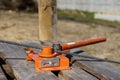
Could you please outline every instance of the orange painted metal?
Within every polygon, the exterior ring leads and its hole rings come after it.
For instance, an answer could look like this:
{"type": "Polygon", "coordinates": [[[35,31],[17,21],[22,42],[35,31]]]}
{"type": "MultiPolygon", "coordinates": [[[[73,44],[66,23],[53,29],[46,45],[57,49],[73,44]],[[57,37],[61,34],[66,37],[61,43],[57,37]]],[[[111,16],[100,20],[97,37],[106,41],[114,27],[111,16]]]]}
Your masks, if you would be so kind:
{"type": "Polygon", "coordinates": [[[101,42],[106,41],[106,38],[104,37],[100,38],[97,38],[85,40],[80,41],[76,42],[73,42],[60,45],[62,46],[62,50],[72,49],[75,48],[84,46],[97,43],[101,42]]]}
{"type": "MultiPolygon", "coordinates": [[[[62,54],[58,52],[54,52],[53,47],[49,46],[44,46],[40,52],[38,53],[34,53],[33,49],[31,47],[28,54],[27,55],[26,60],[29,61],[34,61],[35,63],[35,67],[36,71],[41,72],[51,71],[64,70],[69,70],[71,69],[69,65],[70,61],[69,58],[68,58],[62,54]],[[47,63],[43,63],[45,62],[47,61],[47,63]],[[58,65],[55,65],[56,64],[58,65]],[[54,65],[56,66],[53,66],[54,65]]],[[[96,38],[94,39],[85,40],[81,41],[75,42],[63,44],[59,45],[62,47],[62,51],[67,51],[65,50],[69,51],[69,49],[71,49],[87,45],[96,43],[106,41],[106,38],[96,38]]]]}
{"type": "Polygon", "coordinates": [[[52,47],[48,46],[44,46],[46,47],[43,47],[42,51],[40,53],[36,54],[34,53],[33,49],[30,49],[29,55],[28,53],[26,59],[28,61],[29,61],[33,60],[35,63],[35,68],[37,72],[43,72],[50,71],[65,70],[70,70],[71,69],[69,65],[70,61],[69,63],[69,59],[62,54],[60,53],[53,53],[52,50],[53,52],[52,47]],[[49,60],[55,57],[56,57],[60,59],[59,66],[53,66],[47,67],[48,66],[46,63],[46,67],[42,67],[40,64],[41,64],[43,60],[49,60]]]}
{"type": "Polygon", "coordinates": [[[53,53],[53,51],[52,47],[48,46],[44,46],[42,50],[39,54],[40,57],[47,58],[52,58],[60,54],[58,53],[53,53]]]}
{"type": "Polygon", "coordinates": [[[40,65],[43,60],[50,60],[47,58],[48,59],[44,58],[39,57],[36,61],[34,58],[35,63],[35,67],[37,72],[41,72],[52,71],[65,70],[70,70],[71,69],[69,65],[69,59],[61,54],[61,55],[56,56],[60,58],[60,61],[59,66],[53,66],[47,67],[48,65],[46,63],[46,67],[41,68],[43,67],[40,65]]]}

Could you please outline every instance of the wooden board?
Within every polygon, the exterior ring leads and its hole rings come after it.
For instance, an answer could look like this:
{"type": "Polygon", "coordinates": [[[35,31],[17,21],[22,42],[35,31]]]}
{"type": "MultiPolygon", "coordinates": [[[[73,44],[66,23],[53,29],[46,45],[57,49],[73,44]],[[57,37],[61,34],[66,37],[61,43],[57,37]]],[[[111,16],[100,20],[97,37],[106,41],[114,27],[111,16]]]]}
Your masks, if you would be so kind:
{"type": "Polygon", "coordinates": [[[7,80],[7,79],[4,72],[3,67],[4,62],[2,58],[2,55],[0,53],[0,80],[7,80]]]}
{"type": "Polygon", "coordinates": [[[7,79],[2,69],[1,68],[0,66],[0,80],[7,80],[7,79]]]}
{"type": "Polygon", "coordinates": [[[17,46],[3,43],[0,43],[0,51],[2,51],[4,55],[4,58],[5,56],[7,62],[8,62],[12,69],[15,76],[17,80],[49,80],[47,79],[52,80],[59,80],[52,72],[40,73],[35,72],[34,65],[34,63],[33,62],[29,62],[25,60],[26,55],[25,52],[22,47],[17,46]]]}
{"type": "Polygon", "coordinates": [[[86,72],[78,67],[77,67],[74,65],[73,64],[72,70],[66,71],[61,71],[59,74],[59,78],[63,80],[100,80],[95,77],[86,72]]]}
{"type": "MultiPolygon", "coordinates": [[[[91,69],[92,69],[101,74],[105,76],[111,80],[120,80],[120,68],[117,67],[112,64],[111,64],[107,62],[97,60],[88,58],[78,57],[74,57],[71,59],[75,60],[73,59],[79,59],[79,61],[75,61],[77,62],[72,64],[74,64],[78,67],[80,67],[79,64],[83,63],[81,64],[85,65],[91,69]]],[[[90,56],[86,54],[88,53],[84,52],[78,51],[82,53],[79,53],[79,55],[83,55],[90,56]]]]}
{"type": "MultiPolygon", "coordinates": [[[[71,60],[78,59],[80,60],[78,61],[76,61],[71,67],[72,69],[71,70],[67,70],[61,71],[58,73],[58,77],[51,72],[40,73],[36,72],[35,71],[34,66],[34,62],[29,62],[25,60],[26,55],[25,52],[22,47],[17,46],[3,43],[0,43],[0,52],[1,50],[4,54],[4,56],[11,67],[13,71],[13,73],[15,76],[17,80],[49,80],[47,79],[52,80],[60,80],[58,79],[63,80],[100,80],[100,79],[89,73],[83,70],[79,65],[79,63],[81,63],[85,65],[89,68],[93,70],[93,74],[94,72],[95,71],[100,74],[106,76],[104,77],[108,77],[111,80],[120,80],[120,69],[114,66],[113,65],[106,62],[102,62],[96,61],[93,60],[80,57],[72,57],[71,60]]],[[[78,54],[82,55],[86,55],[86,53],[78,50],[74,50],[79,52],[78,54]]],[[[103,79],[101,80],[105,80],[107,79],[103,79]]]]}

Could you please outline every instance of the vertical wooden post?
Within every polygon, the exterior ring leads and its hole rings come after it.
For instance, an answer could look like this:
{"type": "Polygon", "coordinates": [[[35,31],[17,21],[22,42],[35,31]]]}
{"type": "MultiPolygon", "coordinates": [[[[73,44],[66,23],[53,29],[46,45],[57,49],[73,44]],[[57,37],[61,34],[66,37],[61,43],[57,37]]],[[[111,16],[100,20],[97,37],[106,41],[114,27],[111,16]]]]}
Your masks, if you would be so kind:
{"type": "Polygon", "coordinates": [[[57,21],[57,17],[55,16],[57,16],[56,9],[56,0],[38,0],[39,5],[38,3],[39,7],[39,38],[41,41],[48,40],[53,40],[53,36],[55,36],[55,33],[52,32],[55,32],[54,29],[56,26],[57,21]]]}

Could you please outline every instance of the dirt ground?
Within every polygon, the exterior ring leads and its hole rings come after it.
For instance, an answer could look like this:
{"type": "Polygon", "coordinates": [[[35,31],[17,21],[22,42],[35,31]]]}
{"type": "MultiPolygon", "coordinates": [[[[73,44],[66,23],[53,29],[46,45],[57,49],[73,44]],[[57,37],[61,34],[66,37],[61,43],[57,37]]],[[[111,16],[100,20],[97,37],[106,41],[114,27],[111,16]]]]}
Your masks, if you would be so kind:
{"type": "MultiPolygon", "coordinates": [[[[92,24],[88,24],[77,22],[68,21],[64,20],[58,20],[57,33],[58,31],[57,39],[58,41],[69,42],[81,40],[92,38],[101,37],[101,36],[106,37],[107,37],[107,41],[102,43],[97,44],[84,47],[81,48],[86,51],[88,53],[93,55],[97,57],[103,58],[107,58],[113,60],[120,61],[120,26],[114,27],[105,26],[92,24]]],[[[7,11],[0,11],[0,38],[1,40],[5,40],[19,42],[27,40],[32,40],[38,41],[38,14],[36,13],[27,13],[23,12],[7,11]]]]}

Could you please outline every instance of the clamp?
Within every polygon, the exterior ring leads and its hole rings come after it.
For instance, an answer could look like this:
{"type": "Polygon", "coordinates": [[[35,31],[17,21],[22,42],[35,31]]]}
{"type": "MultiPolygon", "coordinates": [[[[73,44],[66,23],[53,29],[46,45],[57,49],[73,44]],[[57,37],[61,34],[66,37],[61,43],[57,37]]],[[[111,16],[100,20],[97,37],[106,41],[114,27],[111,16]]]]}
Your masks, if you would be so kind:
{"type": "Polygon", "coordinates": [[[63,54],[60,52],[65,52],[70,50],[71,49],[78,48],[76,47],[81,47],[87,45],[94,44],[100,42],[106,41],[106,38],[102,37],[104,38],[98,38],[85,40],[74,42],[63,44],[56,43],[51,46],[44,46],[40,52],[39,53],[35,53],[32,47],[31,49],[30,47],[29,52],[27,55],[26,58],[27,61],[34,61],[35,63],[35,68],[37,72],[41,72],[52,71],[64,70],[68,70],[72,69],[70,67],[70,61],[68,57],[67,57],[63,54]]]}

